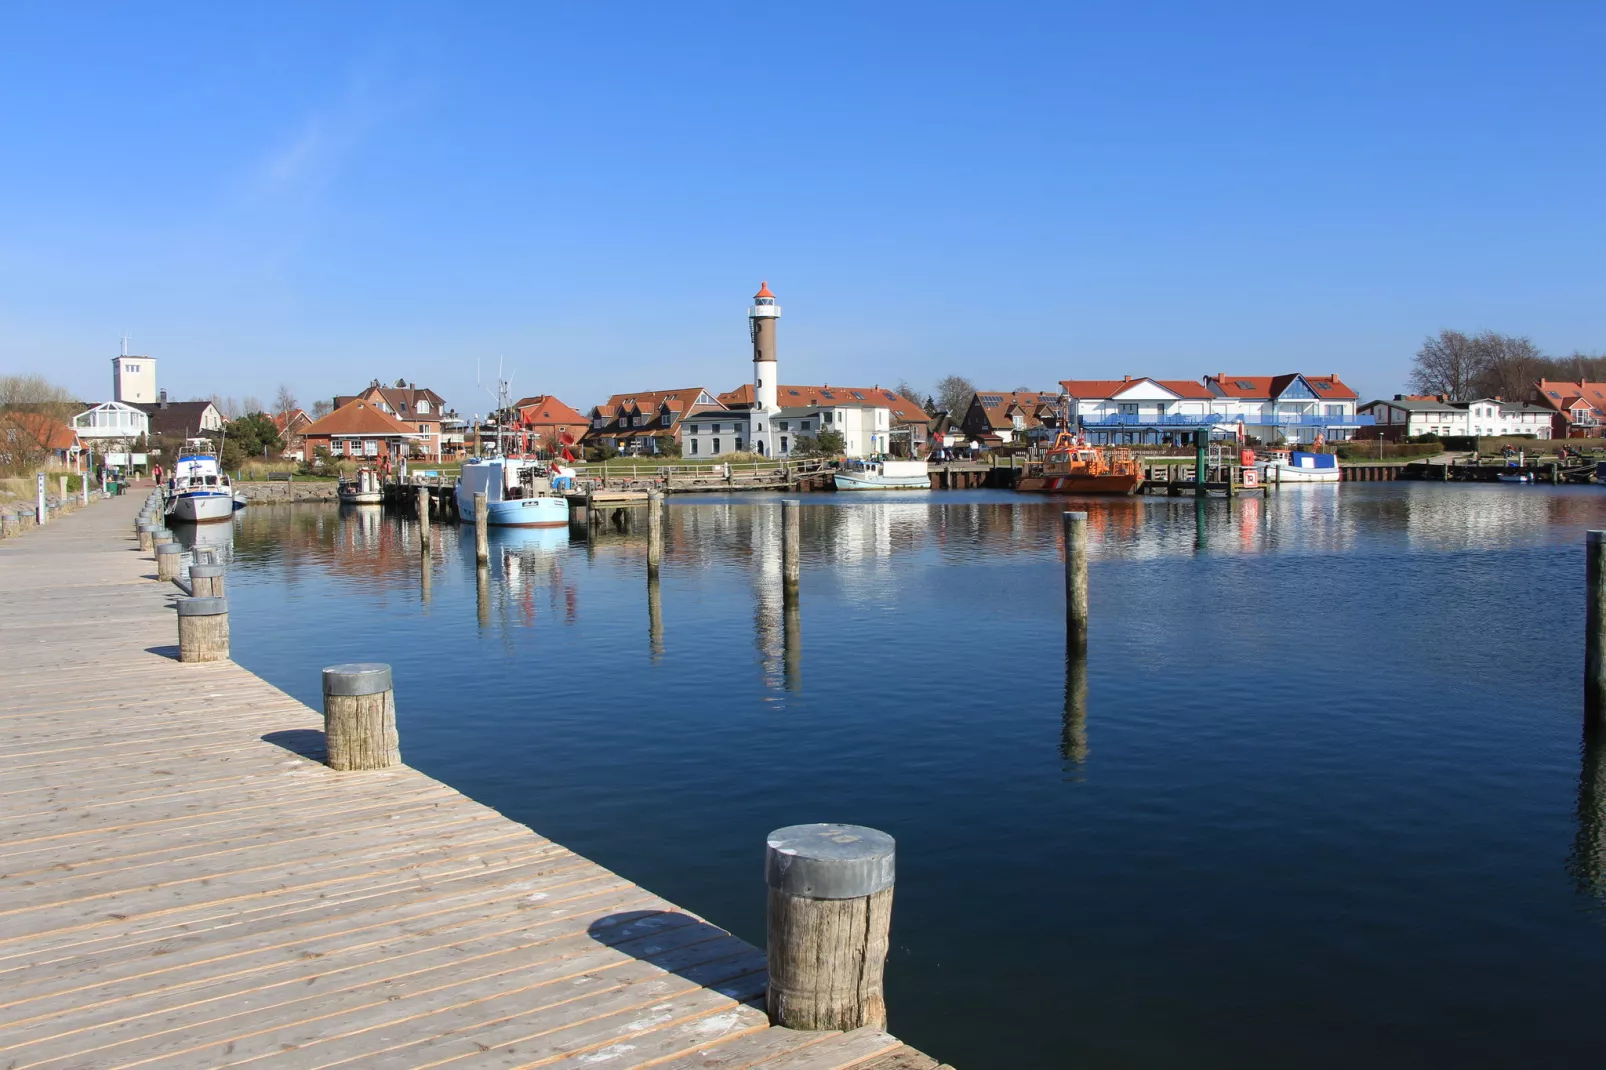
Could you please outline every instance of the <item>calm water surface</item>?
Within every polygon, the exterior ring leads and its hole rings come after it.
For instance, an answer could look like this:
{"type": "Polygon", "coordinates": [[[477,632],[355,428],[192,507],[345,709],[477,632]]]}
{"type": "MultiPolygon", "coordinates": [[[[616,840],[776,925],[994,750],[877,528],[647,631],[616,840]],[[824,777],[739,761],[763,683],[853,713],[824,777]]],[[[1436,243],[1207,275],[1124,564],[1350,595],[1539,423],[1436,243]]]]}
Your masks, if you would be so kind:
{"type": "Polygon", "coordinates": [[[899,875],[888,986],[892,1031],[963,1070],[993,1067],[1600,1066],[1606,974],[1606,754],[1581,740],[1582,531],[1606,525],[1606,492],[1597,489],[1384,484],[1289,489],[1264,501],[1088,501],[1096,557],[1091,570],[1093,629],[1086,666],[1065,659],[1058,513],[1066,506],[997,492],[806,498],[800,611],[782,611],[776,497],[674,498],[660,586],[648,590],[644,535],[606,533],[588,547],[560,531],[494,531],[487,583],[477,585],[470,537],[440,528],[426,575],[412,524],[371,510],[256,505],[203,539],[230,544],[235,659],[317,708],[321,666],[354,659],[392,662],[408,762],[755,943],[763,944],[762,842],[773,827],[818,820],[873,824],[899,839],[899,875]]]}

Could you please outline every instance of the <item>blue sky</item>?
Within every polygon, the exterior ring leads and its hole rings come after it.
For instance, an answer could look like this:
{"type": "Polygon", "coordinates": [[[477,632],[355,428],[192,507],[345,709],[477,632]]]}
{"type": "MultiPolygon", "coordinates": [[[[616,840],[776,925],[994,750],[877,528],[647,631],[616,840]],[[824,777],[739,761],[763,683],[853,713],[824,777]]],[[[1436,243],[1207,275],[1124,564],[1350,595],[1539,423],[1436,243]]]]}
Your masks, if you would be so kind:
{"type": "Polygon", "coordinates": [[[550,391],[583,409],[614,391],[698,384],[725,390],[748,379],[745,305],[763,277],[780,295],[783,381],[929,385],[954,372],[985,388],[1044,387],[1063,377],[1338,371],[1367,397],[1398,390],[1421,338],[1445,326],[1528,334],[1547,352],[1606,351],[1606,6],[1597,3],[927,4],[6,5],[0,28],[0,371],[42,370],[90,399],[105,396],[120,334],[160,361],[162,383],[175,395],[271,395],[283,381],[305,402],[384,377],[430,383],[465,413],[487,407],[474,372],[504,359],[519,393],[550,391]]]}

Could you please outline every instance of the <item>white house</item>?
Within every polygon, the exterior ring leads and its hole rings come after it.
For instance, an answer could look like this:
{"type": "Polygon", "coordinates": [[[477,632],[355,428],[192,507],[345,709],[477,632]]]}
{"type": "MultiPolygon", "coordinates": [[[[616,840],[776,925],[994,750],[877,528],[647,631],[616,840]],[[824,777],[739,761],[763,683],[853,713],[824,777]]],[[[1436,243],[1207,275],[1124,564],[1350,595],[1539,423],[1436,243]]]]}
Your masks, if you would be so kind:
{"type": "Polygon", "coordinates": [[[1128,376],[1118,380],[1061,380],[1069,425],[1080,428],[1091,443],[1126,444],[1175,440],[1200,428],[1215,428],[1218,422],[1213,411],[1211,394],[1201,383],[1184,380],[1162,380],[1128,376]]]}
{"type": "Polygon", "coordinates": [[[707,458],[737,452],[750,452],[787,458],[796,451],[798,438],[816,438],[820,433],[833,431],[843,436],[845,455],[857,457],[886,453],[890,442],[891,410],[882,406],[845,404],[832,407],[795,406],[768,412],[756,409],[717,409],[693,413],[681,418],[683,457],[707,458]]]}
{"type": "Polygon", "coordinates": [[[1328,442],[1352,439],[1357,428],[1373,424],[1373,417],[1356,413],[1357,394],[1334,375],[1322,376],[1293,373],[1271,376],[1231,376],[1224,374],[1203,379],[1212,399],[1212,411],[1234,430],[1241,421],[1247,434],[1268,443],[1281,441],[1293,444],[1313,442],[1319,437],[1328,442]]]}
{"type": "Polygon", "coordinates": [[[1552,412],[1542,407],[1509,402],[1494,397],[1460,402],[1450,401],[1442,396],[1397,395],[1391,400],[1379,400],[1360,406],[1360,411],[1374,417],[1385,438],[1395,441],[1430,434],[1445,437],[1511,436],[1527,435],[1539,439],[1550,439],[1552,432],[1552,412]]]}
{"type": "Polygon", "coordinates": [[[75,416],[72,421],[72,425],[80,440],[100,444],[119,442],[130,443],[149,434],[149,416],[144,410],[115,400],[98,405],[75,416]]]}

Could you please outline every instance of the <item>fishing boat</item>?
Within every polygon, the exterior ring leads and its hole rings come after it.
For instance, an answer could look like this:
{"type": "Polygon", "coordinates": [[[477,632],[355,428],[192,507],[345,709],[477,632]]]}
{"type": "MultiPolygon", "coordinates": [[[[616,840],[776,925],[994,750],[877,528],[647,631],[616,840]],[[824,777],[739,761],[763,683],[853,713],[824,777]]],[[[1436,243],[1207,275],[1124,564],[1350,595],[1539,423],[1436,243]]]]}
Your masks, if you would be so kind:
{"type": "Polygon", "coordinates": [[[1263,482],[1276,483],[1336,483],[1341,481],[1341,471],[1337,462],[1337,457],[1331,454],[1282,449],[1270,451],[1267,457],[1258,464],[1263,482]]]}
{"type": "Polygon", "coordinates": [[[835,488],[840,491],[883,490],[930,490],[930,479],[927,462],[923,460],[899,460],[879,458],[849,459],[834,474],[835,488]]]}
{"type": "Polygon", "coordinates": [[[364,466],[358,469],[352,477],[340,479],[337,489],[337,497],[342,504],[365,505],[377,505],[382,503],[383,494],[379,473],[372,468],[364,466]]]}
{"type": "Polygon", "coordinates": [[[475,522],[474,499],[476,494],[486,494],[486,521],[488,525],[515,527],[545,527],[566,526],[568,522],[568,501],[563,495],[553,492],[547,466],[544,462],[532,459],[494,457],[472,459],[463,463],[455,490],[458,513],[463,522],[475,522]]]}
{"type": "Polygon", "coordinates": [[[227,475],[221,472],[217,457],[206,439],[191,439],[181,449],[166,487],[165,516],[171,521],[185,523],[208,523],[231,519],[235,508],[235,495],[227,475]]]}
{"type": "Polygon", "coordinates": [[[1142,468],[1135,455],[1128,450],[1089,446],[1066,430],[1061,430],[1042,459],[1028,462],[1015,487],[1020,492],[1077,495],[1103,494],[1127,495],[1136,493],[1143,485],[1142,468]]]}

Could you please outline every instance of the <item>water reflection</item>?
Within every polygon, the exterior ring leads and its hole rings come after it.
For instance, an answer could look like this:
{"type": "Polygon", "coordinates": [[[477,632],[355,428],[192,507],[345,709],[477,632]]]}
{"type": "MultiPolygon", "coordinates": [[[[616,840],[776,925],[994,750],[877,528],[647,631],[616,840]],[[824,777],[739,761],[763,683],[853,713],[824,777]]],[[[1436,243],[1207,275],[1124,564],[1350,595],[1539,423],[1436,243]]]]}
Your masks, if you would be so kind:
{"type": "Polygon", "coordinates": [[[1581,747],[1581,765],[1578,783],[1576,836],[1569,862],[1569,869],[1580,892],[1606,901],[1606,728],[1592,725],[1585,730],[1581,747]]]}
{"type": "Polygon", "coordinates": [[[1061,757],[1077,766],[1084,763],[1088,755],[1087,724],[1087,654],[1085,648],[1073,643],[1067,645],[1064,693],[1064,713],[1062,722],[1061,757]]]}
{"type": "Polygon", "coordinates": [[[662,609],[661,598],[661,580],[658,574],[649,574],[647,582],[649,630],[649,651],[652,662],[656,663],[660,661],[664,653],[662,609]]]}

